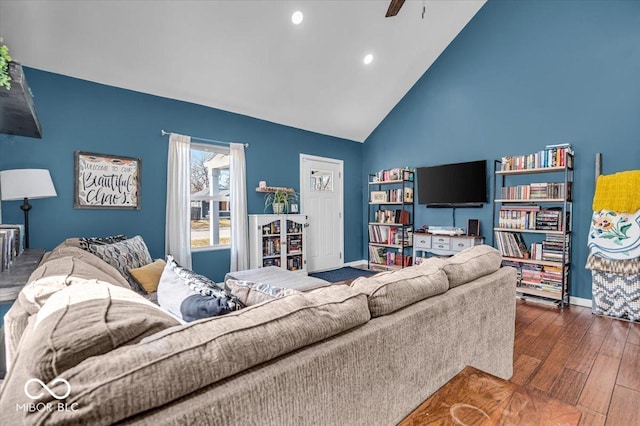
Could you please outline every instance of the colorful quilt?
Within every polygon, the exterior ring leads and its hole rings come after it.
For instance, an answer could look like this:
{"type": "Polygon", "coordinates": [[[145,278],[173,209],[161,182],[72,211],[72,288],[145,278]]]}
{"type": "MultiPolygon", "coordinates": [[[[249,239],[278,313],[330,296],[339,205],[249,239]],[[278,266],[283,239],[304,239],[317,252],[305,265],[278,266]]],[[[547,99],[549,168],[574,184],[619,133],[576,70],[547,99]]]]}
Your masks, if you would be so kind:
{"type": "Polygon", "coordinates": [[[640,257],[640,209],[632,214],[620,213],[609,210],[600,210],[594,212],[589,233],[588,244],[591,255],[607,259],[616,260],[628,260],[640,257]]]}

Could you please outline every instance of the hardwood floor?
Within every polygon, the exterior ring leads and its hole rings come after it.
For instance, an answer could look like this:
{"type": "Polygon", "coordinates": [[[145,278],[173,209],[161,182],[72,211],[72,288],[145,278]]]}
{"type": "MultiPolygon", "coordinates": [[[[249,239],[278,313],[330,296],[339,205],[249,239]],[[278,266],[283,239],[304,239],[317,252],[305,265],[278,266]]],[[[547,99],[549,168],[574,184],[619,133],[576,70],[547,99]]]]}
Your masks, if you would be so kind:
{"type": "Polygon", "coordinates": [[[511,381],[536,392],[578,407],[583,412],[580,425],[596,425],[623,426],[640,424],[640,324],[593,315],[588,307],[571,306],[562,311],[557,308],[518,300],[516,312],[516,333],[514,351],[514,374],[511,381]]]}

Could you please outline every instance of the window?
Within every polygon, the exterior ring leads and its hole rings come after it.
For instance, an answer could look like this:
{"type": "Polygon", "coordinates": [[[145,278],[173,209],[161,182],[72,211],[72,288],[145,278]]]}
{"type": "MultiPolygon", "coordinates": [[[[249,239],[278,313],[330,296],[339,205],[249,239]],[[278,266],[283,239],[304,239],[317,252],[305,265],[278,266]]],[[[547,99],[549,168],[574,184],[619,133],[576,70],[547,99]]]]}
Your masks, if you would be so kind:
{"type": "Polygon", "coordinates": [[[197,144],[191,143],[191,187],[190,208],[191,230],[191,249],[196,249],[220,247],[228,247],[231,243],[230,188],[230,152],[228,147],[197,144]]]}

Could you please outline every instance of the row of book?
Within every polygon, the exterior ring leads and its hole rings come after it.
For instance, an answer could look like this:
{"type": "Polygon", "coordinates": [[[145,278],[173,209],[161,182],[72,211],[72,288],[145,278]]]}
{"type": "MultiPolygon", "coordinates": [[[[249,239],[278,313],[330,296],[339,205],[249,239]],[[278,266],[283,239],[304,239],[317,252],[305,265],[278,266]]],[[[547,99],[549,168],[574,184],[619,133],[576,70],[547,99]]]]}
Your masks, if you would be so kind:
{"type": "Polygon", "coordinates": [[[503,261],[503,266],[510,266],[515,268],[517,272],[517,277],[518,287],[525,287],[559,294],[562,290],[563,282],[563,269],[564,271],[564,281],[568,282],[568,266],[563,267],[523,263],[515,261],[503,261]]]}
{"type": "Polygon", "coordinates": [[[0,224],[0,272],[9,269],[17,256],[21,254],[24,249],[24,225],[0,224]]]}
{"type": "Polygon", "coordinates": [[[289,257],[287,260],[287,269],[293,271],[303,269],[303,263],[302,256],[300,255],[295,255],[297,256],[289,257]]]}
{"type": "Polygon", "coordinates": [[[392,210],[386,210],[381,209],[374,212],[374,222],[381,223],[410,224],[409,211],[400,209],[392,210]]]}
{"type": "Polygon", "coordinates": [[[369,239],[370,243],[410,246],[413,244],[413,232],[411,228],[398,227],[383,225],[369,225],[369,239]]]}
{"type": "Polygon", "coordinates": [[[526,155],[510,156],[502,157],[501,171],[522,170],[553,167],[573,167],[572,161],[573,151],[569,143],[554,145],[548,145],[542,150],[536,153],[526,155]]]}
{"type": "Polygon", "coordinates": [[[279,237],[272,237],[270,238],[264,238],[262,244],[263,256],[276,256],[280,255],[281,251],[281,241],[279,237]]]}
{"type": "Polygon", "coordinates": [[[402,266],[406,267],[411,266],[412,262],[412,256],[385,249],[386,248],[381,247],[377,247],[369,246],[369,257],[370,263],[374,264],[392,266],[402,266]]]}
{"type": "Polygon", "coordinates": [[[372,182],[398,181],[397,180],[413,181],[414,177],[413,169],[408,167],[403,168],[395,168],[388,170],[381,170],[377,172],[373,175],[372,182]]]}
{"type": "Polygon", "coordinates": [[[290,254],[297,254],[302,253],[302,236],[300,235],[294,235],[292,236],[288,236],[287,239],[287,253],[290,254]]]}
{"type": "Polygon", "coordinates": [[[570,235],[565,235],[547,234],[544,241],[532,243],[529,250],[520,232],[513,232],[495,231],[497,247],[503,256],[507,257],[536,260],[555,262],[561,263],[563,260],[563,252],[565,263],[569,261],[570,241],[570,235]]]}
{"type": "MultiPolygon", "coordinates": [[[[564,229],[562,219],[562,209],[557,208],[541,209],[540,206],[510,206],[501,208],[498,215],[498,227],[503,229],[561,231],[564,229]]],[[[567,212],[567,224],[569,213],[567,212]]]]}
{"type": "Polygon", "coordinates": [[[412,203],[414,195],[413,188],[398,188],[384,191],[371,191],[371,202],[375,204],[376,203],[398,203],[403,202],[408,203],[412,203]]]}
{"type": "Polygon", "coordinates": [[[534,200],[557,199],[564,199],[571,200],[571,182],[568,183],[568,190],[565,194],[565,183],[557,183],[545,182],[543,183],[533,183],[526,185],[511,186],[507,187],[502,187],[500,193],[500,198],[504,200],[534,200]]]}

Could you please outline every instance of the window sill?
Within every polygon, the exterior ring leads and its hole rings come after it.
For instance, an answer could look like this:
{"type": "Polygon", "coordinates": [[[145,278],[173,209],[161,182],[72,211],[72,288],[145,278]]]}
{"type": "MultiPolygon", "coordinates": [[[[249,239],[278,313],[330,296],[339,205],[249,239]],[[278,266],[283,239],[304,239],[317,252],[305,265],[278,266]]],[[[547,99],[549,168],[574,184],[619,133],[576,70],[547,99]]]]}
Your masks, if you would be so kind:
{"type": "Polygon", "coordinates": [[[191,252],[194,253],[224,250],[230,250],[231,246],[229,245],[220,245],[218,246],[217,246],[195,247],[191,248],[191,252]]]}

